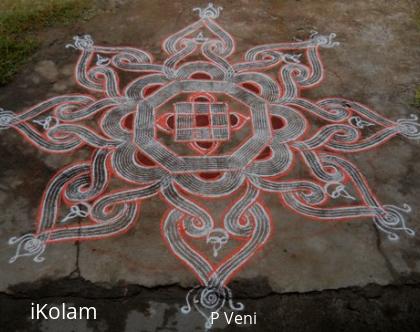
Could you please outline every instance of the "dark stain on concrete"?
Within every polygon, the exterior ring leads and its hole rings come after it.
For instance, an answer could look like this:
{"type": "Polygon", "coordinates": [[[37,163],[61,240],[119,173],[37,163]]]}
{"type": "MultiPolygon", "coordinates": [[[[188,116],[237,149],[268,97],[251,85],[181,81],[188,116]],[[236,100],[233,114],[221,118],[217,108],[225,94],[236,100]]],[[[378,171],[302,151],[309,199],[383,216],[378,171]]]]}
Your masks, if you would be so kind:
{"type": "MultiPolygon", "coordinates": [[[[386,286],[371,285],[361,288],[356,287],[337,290],[325,290],[321,292],[275,294],[277,293],[263,293],[258,289],[264,281],[257,280],[243,282],[237,281],[231,285],[237,299],[244,303],[248,313],[257,312],[257,325],[250,328],[243,328],[239,330],[266,331],[382,331],[418,331],[420,324],[420,279],[400,280],[398,284],[386,286]]],[[[142,313],[152,321],[154,316],[149,313],[150,302],[166,304],[166,308],[157,325],[160,331],[174,330],[170,323],[170,318],[178,313],[175,307],[184,301],[186,290],[176,285],[162,287],[148,288],[136,285],[122,283],[111,288],[104,284],[95,284],[80,278],[66,278],[54,281],[44,280],[37,283],[31,283],[14,286],[11,290],[12,294],[0,293],[0,325],[3,331],[41,331],[40,321],[29,321],[30,302],[57,304],[64,302],[77,306],[96,306],[99,319],[88,321],[88,331],[132,331],[126,329],[127,314],[133,310],[142,313]]],[[[228,325],[223,331],[235,331],[239,329],[228,325]]],[[[139,331],[144,331],[139,325],[139,331]]]]}

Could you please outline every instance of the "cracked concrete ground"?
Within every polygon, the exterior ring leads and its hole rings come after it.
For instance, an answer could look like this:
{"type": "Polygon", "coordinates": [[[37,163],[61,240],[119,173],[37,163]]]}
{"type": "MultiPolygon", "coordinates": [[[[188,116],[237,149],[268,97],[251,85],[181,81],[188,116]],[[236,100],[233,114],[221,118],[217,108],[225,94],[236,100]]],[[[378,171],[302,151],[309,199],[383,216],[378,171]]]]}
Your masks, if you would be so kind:
{"type": "MultiPolygon", "coordinates": [[[[158,198],[149,199],[143,206],[140,223],[124,236],[99,241],[50,245],[46,253],[47,260],[39,265],[26,258],[7,264],[15,249],[6,245],[8,238],[32,231],[40,197],[47,183],[55,171],[75,160],[86,159],[87,150],[66,156],[51,156],[38,151],[12,132],[0,132],[0,209],[0,256],[1,326],[16,331],[108,331],[201,330],[202,316],[190,318],[180,315],[178,309],[184,302],[186,290],[196,283],[193,275],[171,255],[160,235],[158,226],[166,207],[158,198]],[[58,322],[28,322],[29,303],[32,298],[47,301],[69,301],[101,305],[105,313],[114,315],[95,322],[79,322],[77,326],[57,326],[58,322]]],[[[262,198],[270,208],[275,228],[270,241],[235,278],[232,288],[250,311],[258,311],[262,321],[257,330],[315,331],[398,330],[413,331],[419,326],[420,282],[420,235],[411,238],[403,235],[398,242],[390,241],[368,219],[343,223],[320,223],[305,219],[283,208],[274,196],[266,195],[262,198]]],[[[238,55],[252,46],[306,36],[313,28],[323,33],[335,32],[341,44],[339,48],[323,50],[321,54],[327,75],[322,85],[305,93],[308,98],[339,96],[359,101],[391,119],[405,118],[420,111],[411,104],[420,81],[419,1],[407,0],[308,1],[242,1],[217,1],[225,9],[218,21],[236,39],[238,55]]],[[[0,106],[17,111],[58,94],[80,91],[71,75],[78,55],[64,48],[74,35],[89,33],[99,45],[133,45],[149,51],[161,60],[160,44],[163,39],[197,19],[191,8],[202,4],[195,1],[99,1],[101,9],[91,20],[79,22],[70,27],[57,27],[41,33],[43,46],[11,84],[0,89],[0,106]]],[[[383,204],[410,204],[414,209],[408,220],[409,226],[420,234],[420,143],[397,137],[377,149],[350,157],[363,172],[383,204]]]]}
{"type": "MultiPolygon", "coordinates": [[[[175,285],[147,288],[136,285],[117,285],[112,288],[105,288],[99,285],[90,283],[80,278],[68,278],[52,282],[36,283],[36,289],[32,283],[22,284],[13,289],[13,295],[0,294],[0,305],[2,309],[2,329],[13,331],[97,331],[101,332],[114,331],[136,332],[141,331],[203,331],[203,319],[197,312],[187,316],[180,313],[179,309],[183,302],[186,290],[175,285]],[[101,312],[106,313],[96,321],[38,321],[30,323],[24,318],[32,300],[41,303],[59,304],[63,301],[73,305],[94,306],[101,312]]],[[[404,284],[389,286],[372,285],[362,288],[351,288],[318,292],[280,294],[270,291],[263,279],[256,279],[254,285],[258,283],[255,288],[244,282],[235,282],[232,287],[239,301],[245,302],[248,312],[258,312],[257,326],[238,329],[249,331],[309,331],[417,331],[420,323],[420,308],[418,304],[420,290],[419,285],[410,280],[404,280],[404,284]]],[[[238,328],[217,322],[211,331],[237,331],[238,328]]]]}

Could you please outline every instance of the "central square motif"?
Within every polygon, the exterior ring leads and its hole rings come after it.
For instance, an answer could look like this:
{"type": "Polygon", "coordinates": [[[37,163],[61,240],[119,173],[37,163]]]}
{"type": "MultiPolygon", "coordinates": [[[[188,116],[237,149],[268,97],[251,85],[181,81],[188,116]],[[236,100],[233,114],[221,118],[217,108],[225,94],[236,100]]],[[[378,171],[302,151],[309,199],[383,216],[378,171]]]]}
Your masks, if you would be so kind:
{"type": "Polygon", "coordinates": [[[180,102],[174,104],[175,110],[175,141],[180,142],[215,141],[225,141],[229,139],[228,107],[226,103],[210,102],[180,102]]]}

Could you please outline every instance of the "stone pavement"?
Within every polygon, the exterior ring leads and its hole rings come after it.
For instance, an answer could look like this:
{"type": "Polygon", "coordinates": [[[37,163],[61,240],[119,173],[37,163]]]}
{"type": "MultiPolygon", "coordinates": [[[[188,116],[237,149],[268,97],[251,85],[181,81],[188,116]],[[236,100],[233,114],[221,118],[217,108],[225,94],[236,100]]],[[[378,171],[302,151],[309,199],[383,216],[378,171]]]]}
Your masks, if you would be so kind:
{"type": "MultiPolygon", "coordinates": [[[[177,311],[188,289],[198,284],[194,275],[170,253],[160,234],[160,221],[167,207],[159,197],[150,198],[142,204],[140,221],[126,234],[112,238],[95,241],[61,243],[49,245],[42,264],[23,257],[12,264],[7,263],[17,249],[6,244],[9,238],[33,231],[38,205],[46,185],[56,171],[76,160],[82,160],[88,156],[88,151],[83,150],[67,155],[50,155],[37,150],[13,131],[1,131],[0,136],[1,153],[0,166],[0,244],[0,288],[4,301],[35,294],[33,290],[44,283],[64,285],[63,280],[78,280],[82,283],[91,283],[106,289],[140,287],[145,296],[144,304],[137,298],[118,330],[133,331],[141,324],[145,331],[202,329],[202,318],[197,314],[189,321],[177,311]],[[154,301],[150,288],[162,287],[170,294],[154,301]],[[171,301],[172,294],[179,302],[171,301]]],[[[234,278],[233,286],[245,304],[258,311],[256,298],[271,295],[273,302],[286,307],[289,301],[277,294],[299,293],[376,285],[404,284],[408,280],[417,285],[420,279],[420,179],[419,140],[410,140],[397,136],[378,148],[349,157],[358,166],[383,204],[410,204],[412,211],[407,218],[407,225],[418,234],[413,238],[401,232],[399,241],[391,241],[375,227],[370,218],[346,222],[322,223],[305,218],[283,207],[276,196],[265,193],[262,198],[270,210],[274,228],[269,241],[234,278]]],[[[412,104],[420,75],[419,59],[420,41],[417,12],[419,7],[418,1],[307,1],[242,1],[217,1],[224,9],[217,22],[235,38],[237,56],[253,46],[306,37],[311,30],[327,33],[336,32],[340,47],[320,50],[327,75],[321,85],[305,92],[305,97],[315,100],[325,97],[338,96],[363,103],[387,118],[395,120],[420,112],[412,104]]],[[[131,45],[149,51],[160,61],[164,57],[159,44],[168,36],[196,20],[196,14],[190,10],[200,4],[192,1],[124,1],[105,5],[93,19],[64,28],[54,28],[42,33],[43,46],[11,84],[0,89],[0,106],[17,112],[53,96],[66,93],[84,92],[73,80],[73,70],[78,54],[65,48],[75,34],[91,34],[97,44],[106,46],[131,45]]],[[[102,325],[59,326],[64,331],[107,331],[110,323],[104,318],[102,325]]],[[[70,293],[71,298],[85,297],[74,290],[61,292],[59,286],[51,297],[70,293]]],[[[53,331],[59,328],[45,322],[32,330],[53,331]]],[[[389,311],[404,311],[402,300],[394,302],[389,311]]],[[[414,305],[420,303],[417,289],[408,301],[414,305]]],[[[292,301],[293,305],[305,312],[313,309],[292,301]]],[[[220,213],[226,206],[214,205],[214,214],[220,213]]],[[[354,299],[355,310],[367,303],[354,299]]],[[[334,296],[327,292],[323,301],[333,301],[334,296]]],[[[17,330],[26,331],[28,327],[22,323],[17,330]]],[[[347,296],[356,296],[349,293],[340,300],[347,304],[347,296]]],[[[128,291],[127,302],[134,295],[128,291]]],[[[123,293],[115,296],[123,299],[123,293]]]]}

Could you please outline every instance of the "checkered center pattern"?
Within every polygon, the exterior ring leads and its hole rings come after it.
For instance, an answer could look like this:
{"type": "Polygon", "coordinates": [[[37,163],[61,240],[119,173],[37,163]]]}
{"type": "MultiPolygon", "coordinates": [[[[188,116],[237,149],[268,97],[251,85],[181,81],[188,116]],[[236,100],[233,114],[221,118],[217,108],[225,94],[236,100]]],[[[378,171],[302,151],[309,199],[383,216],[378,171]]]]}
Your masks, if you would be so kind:
{"type": "Polygon", "coordinates": [[[227,141],[230,137],[229,133],[228,112],[228,107],[226,103],[208,102],[181,102],[174,104],[176,117],[175,136],[175,141],[180,142],[215,141],[227,141]]]}

